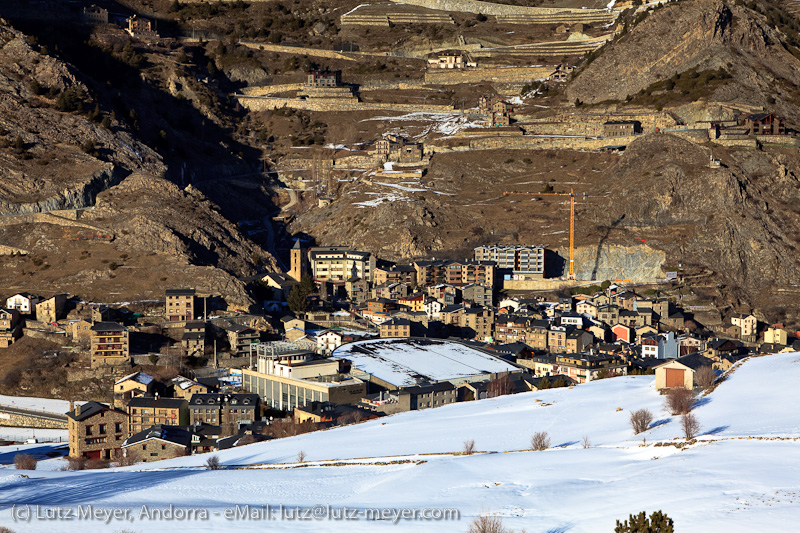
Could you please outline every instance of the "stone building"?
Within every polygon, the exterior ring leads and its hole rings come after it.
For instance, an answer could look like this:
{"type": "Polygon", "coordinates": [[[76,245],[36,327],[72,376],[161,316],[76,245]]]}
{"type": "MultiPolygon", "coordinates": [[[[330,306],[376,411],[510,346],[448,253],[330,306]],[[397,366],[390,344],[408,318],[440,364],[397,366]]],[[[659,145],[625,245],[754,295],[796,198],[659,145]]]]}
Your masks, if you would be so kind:
{"type": "Polygon", "coordinates": [[[634,135],[642,132],[641,122],[633,120],[621,120],[617,121],[608,121],[603,124],[603,137],[617,137],[634,135]]]}
{"type": "Polygon", "coordinates": [[[166,398],[158,396],[150,397],[138,396],[130,399],[127,404],[127,410],[129,417],[130,433],[137,433],[155,424],[170,425],[187,425],[189,421],[188,405],[186,400],[182,398],[166,398]]]}
{"type": "Polygon", "coordinates": [[[306,85],[310,88],[335,88],[341,86],[341,70],[313,70],[308,72],[306,85]]]}
{"type": "Polygon", "coordinates": [[[92,368],[95,368],[106,365],[117,365],[130,363],[129,346],[129,335],[126,327],[114,322],[100,322],[90,327],[90,342],[91,364],[92,368]]]}
{"type": "Polygon", "coordinates": [[[128,415],[123,411],[98,402],[89,402],[80,406],[76,406],[68,413],[69,457],[108,460],[113,459],[128,434],[128,415]]]}
{"type": "Polygon", "coordinates": [[[36,319],[41,322],[49,323],[54,323],[59,319],[63,317],[67,301],[67,294],[57,294],[48,299],[41,301],[35,305],[36,313],[36,319]]]}
{"type": "Polygon", "coordinates": [[[20,328],[21,324],[20,319],[20,313],[14,309],[0,309],[0,348],[6,348],[15,342],[15,341],[21,334],[20,328]]]}
{"type": "Polygon", "coordinates": [[[137,462],[149,462],[190,455],[192,447],[192,433],[186,429],[169,425],[154,425],[146,429],[136,433],[127,438],[121,446],[124,457],[130,458],[137,462]]]}
{"type": "Polygon", "coordinates": [[[190,424],[195,425],[203,423],[222,427],[221,432],[223,436],[238,434],[240,426],[254,422],[260,418],[260,399],[258,394],[196,394],[192,396],[189,405],[190,424]]]}
{"type": "Polygon", "coordinates": [[[195,307],[195,301],[196,291],[193,289],[168,289],[166,292],[165,315],[167,320],[172,322],[183,321],[190,321],[194,319],[195,307]]]}

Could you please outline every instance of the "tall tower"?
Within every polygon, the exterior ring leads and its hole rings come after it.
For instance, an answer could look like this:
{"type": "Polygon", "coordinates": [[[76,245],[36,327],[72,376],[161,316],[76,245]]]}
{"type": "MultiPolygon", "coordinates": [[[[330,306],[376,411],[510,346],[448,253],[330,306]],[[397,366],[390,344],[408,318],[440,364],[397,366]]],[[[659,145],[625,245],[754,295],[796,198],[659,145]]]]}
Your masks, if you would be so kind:
{"type": "Polygon", "coordinates": [[[307,250],[303,248],[299,238],[293,247],[290,251],[290,270],[287,275],[299,282],[304,275],[308,273],[308,269],[307,250]]]}

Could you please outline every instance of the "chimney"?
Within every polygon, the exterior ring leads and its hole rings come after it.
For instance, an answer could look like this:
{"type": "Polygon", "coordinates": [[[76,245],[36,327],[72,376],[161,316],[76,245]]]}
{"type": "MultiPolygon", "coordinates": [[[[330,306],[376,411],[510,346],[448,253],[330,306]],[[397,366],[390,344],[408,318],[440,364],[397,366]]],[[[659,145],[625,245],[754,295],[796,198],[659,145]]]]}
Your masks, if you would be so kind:
{"type": "Polygon", "coordinates": [[[74,413],[75,411],[75,416],[79,416],[81,414],[82,406],[83,405],[76,405],[75,408],[74,413]]]}
{"type": "Polygon", "coordinates": [[[69,411],[71,412],[75,411],[75,404],[74,400],[70,400],[69,405],[69,411]]]}

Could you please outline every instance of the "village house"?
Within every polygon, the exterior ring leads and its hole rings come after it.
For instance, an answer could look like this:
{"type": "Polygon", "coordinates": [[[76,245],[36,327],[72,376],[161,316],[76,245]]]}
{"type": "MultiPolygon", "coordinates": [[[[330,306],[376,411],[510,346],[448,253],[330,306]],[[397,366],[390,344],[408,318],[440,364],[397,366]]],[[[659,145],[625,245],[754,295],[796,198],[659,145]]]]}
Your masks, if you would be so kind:
{"type": "Polygon", "coordinates": [[[277,272],[265,274],[261,279],[261,282],[266,286],[272,290],[272,299],[276,301],[285,301],[293,288],[298,282],[289,275],[277,272]]]}
{"type": "Polygon", "coordinates": [[[188,402],[194,394],[207,394],[211,391],[208,386],[180,375],[172,379],[169,383],[169,392],[173,398],[182,398],[188,402]]]}
{"type": "Polygon", "coordinates": [[[292,414],[294,422],[298,424],[308,422],[319,424],[346,423],[372,419],[378,417],[375,413],[369,410],[347,405],[340,405],[329,402],[311,402],[306,405],[295,407],[292,414]]]}
{"type": "Polygon", "coordinates": [[[731,317],[731,324],[740,328],[740,338],[747,342],[756,342],[757,336],[757,326],[758,322],[755,316],[751,314],[743,314],[739,313],[731,317]]]}
{"type": "Polygon", "coordinates": [[[189,421],[187,400],[180,398],[165,398],[157,395],[153,397],[137,396],[129,400],[126,407],[129,417],[129,427],[131,433],[137,433],[155,424],[174,425],[187,425],[189,421]]]}
{"type": "Polygon", "coordinates": [[[408,307],[411,311],[424,311],[424,304],[426,295],[421,292],[417,292],[398,299],[397,302],[400,306],[408,307]]]}
{"type": "Polygon", "coordinates": [[[476,67],[477,63],[466,60],[462,52],[458,51],[440,53],[427,58],[428,68],[441,69],[461,69],[467,67],[476,67]]]}
{"type": "Polygon", "coordinates": [[[587,331],[575,328],[568,332],[565,340],[566,346],[566,353],[581,353],[594,342],[594,338],[592,334],[587,331]]]}
{"type": "Polygon", "coordinates": [[[181,345],[188,356],[195,356],[202,357],[205,352],[206,323],[202,321],[187,321],[184,326],[181,341],[181,345]]]}
{"type": "Polygon", "coordinates": [[[374,273],[374,284],[379,285],[390,283],[401,283],[406,284],[411,287],[416,287],[417,283],[417,276],[416,269],[411,265],[394,264],[387,266],[376,266],[374,273]]]}
{"type": "Polygon", "coordinates": [[[41,298],[26,292],[22,292],[10,297],[6,300],[6,309],[15,309],[22,315],[31,315],[35,312],[36,306],[41,300],[41,298]]]}
{"type": "Polygon", "coordinates": [[[166,293],[165,312],[166,320],[171,322],[186,321],[194,320],[195,312],[195,301],[196,291],[193,289],[167,289],[166,293]]]}
{"type": "Polygon", "coordinates": [[[57,294],[48,299],[39,302],[35,304],[36,316],[36,320],[42,322],[50,324],[55,323],[61,318],[63,318],[67,300],[67,294],[57,294]]]}
{"type": "Polygon", "coordinates": [[[566,352],[566,346],[567,328],[563,326],[557,326],[553,325],[548,330],[547,342],[548,350],[552,353],[562,353],[566,352]]]}
{"type": "Polygon", "coordinates": [[[429,297],[425,299],[423,307],[424,311],[427,315],[430,320],[436,320],[440,318],[440,313],[444,306],[440,301],[434,298],[429,297]]]}
{"type": "Polygon", "coordinates": [[[7,348],[17,340],[21,335],[21,330],[20,313],[15,309],[0,309],[0,348],[7,348]]]}
{"type": "Polygon", "coordinates": [[[788,336],[787,331],[779,327],[772,326],[766,329],[764,333],[764,343],[773,344],[784,345],[788,345],[788,336]]]}
{"type": "Polygon", "coordinates": [[[342,86],[340,70],[322,70],[318,69],[309,71],[307,74],[306,86],[310,88],[334,88],[342,86]]]}
{"type": "Polygon", "coordinates": [[[115,382],[113,388],[114,407],[120,408],[124,408],[133,397],[153,395],[157,392],[157,383],[152,376],[143,372],[136,372],[120,379],[115,382]]]}
{"type": "Polygon", "coordinates": [[[384,298],[382,299],[397,300],[403,298],[409,295],[412,289],[408,284],[397,282],[388,282],[381,285],[377,285],[372,292],[372,297],[376,299],[384,298]]]}
{"type": "Polygon", "coordinates": [[[260,418],[260,399],[258,394],[224,394],[196,394],[192,396],[189,405],[189,415],[191,425],[202,423],[221,426],[223,436],[238,434],[240,426],[252,423],[260,418]]]}
{"type": "Polygon", "coordinates": [[[661,390],[673,388],[685,388],[689,390],[693,390],[695,386],[694,378],[696,371],[705,366],[713,369],[713,360],[698,354],[691,354],[677,359],[671,360],[654,367],[656,379],[656,390],[661,390]]]}
{"type": "Polygon", "coordinates": [[[134,14],[126,20],[127,25],[126,30],[130,35],[135,37],[158,38],[158,35],[154,21],[134,14]]]}
{"type": "Polygon", "coordinates": [[[586,314],[594,318],[598,318],[598,309],[596,305],[588,300],[584,300],[576,304],[576,312],[580,314],[586,314]]]}
{"type": "Polygon", "coordinates": [[[617,324],[611,327],[612,339],[615,342],[620,341],[625,342],[630,344],[633,343],[633,330],[628,326],[621,324],[617,324]]]}
{"type": "Polygon", "coordinates": [[[380,324],[380,338],[395,337],[409,337],[411,334],[411,321],[406,319],[398,318],[392,318],[380,324]]]}
{"type": "Polygon", "coordinates": [[[462,300],[480,306],[491,306],[493,303],[493,298],[494,294],[492,289],[483,285],[475,283],[470,283],[461,287],[462,300]]]}
{"type": "Polygon", "coordinates": [[[526,332],[525,342],[535,350],[543,351],[549,349],[548,338],[549,340],[549,324],[546,320],[538,319],[534,319],[529,325],[526,332]]]}
{"type": "Polygon", "coordinates": [[[620,121],[608,121],[603,124],[603,137],[617,137],[634,135],[642,132],[641,124],[639,121],[629,120],[624,120],[620,121]]]}
{"type": "Polygon", "coordinates": [[[92,368],[96,368],[108,365],[113,366],[126,364],[130,363],[129,346],[129,335],[126,327],[114,322],[100,322],[93,325],[90,329],[90,342],[91,364],[92,368]]]}
{"type": "Polygon", "coordinates": [[[360,304],[370,298],[370,283],[363,279],[356,277],[351,277],[346,280],[344,285],[345,291],[349,300],[356,304],[360,304]]]}
{"type": "Polygon", "coordinates": [[[69,457],[80,458],[111,460],[115,457],[124,439],[128,434],[128,416],[124,411],[94,401],[72,407],[68,413],[69,457]]]}
{"type": "Polygon", "coordinates": [[[81,15],[81,21],[86,24],[90,24],[94,25],[99,24],[107,24],[109,21],[109,11],[106,9],[93,4],[92,5],[83,7],[81,15]]]}
{"type": "Polygon", "coordinates": [[[618,306],[613,304],[607,304],[605,305],[601,305],[598,307],[597,316],[598,320],[610,326],[619,323],[619,315],[620,311],[618,306]]]}
{"type": "Polygon", "coordinates": [[[137,462],[149,462],[191,455],[192,449],[192,433],[185,429],[171,425],[156,424],[128,437],[121,445],[123,456],[137,462]]]}
{"type": "Polygon", "coordinates": [[[233,323],[224,323],[220,325],[227,338],[230,348],[231,353],[235,355],[242,355],[250,353],[251,345],[257,344],[260,340],[260,332],[250,327],[244,325],[233,323]]]}
{"type": "Polygon", "coordinates": [[[784,135],[787,133],[784,118],[771,113],[757,113],[744,116],[741,121],[745,128],[748,135],[784,135]]]}

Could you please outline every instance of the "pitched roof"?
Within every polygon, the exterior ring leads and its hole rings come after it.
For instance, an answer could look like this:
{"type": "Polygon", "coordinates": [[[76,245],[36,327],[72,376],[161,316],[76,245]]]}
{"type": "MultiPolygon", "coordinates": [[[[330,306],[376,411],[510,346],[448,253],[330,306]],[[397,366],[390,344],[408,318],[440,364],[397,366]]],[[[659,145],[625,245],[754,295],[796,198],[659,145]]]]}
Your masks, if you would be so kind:
{"type": "Polygon", "coordinates": [[[91,401],[75,408],[77,410],[66,413],[69,418],[77,421],[81,421],[91,417],[105,410],[109,410],[128,415],[119,409],[113,408],[108,405],[93,401],[91,401]],[[79,414],[75,413],[80,410],[79,414]]]}
{"type": "Polygon", "coordinates": [[[126,447],[151,439],[159,439],[183,446],[190,446],[192,439],[192,433],[178,426],[164,425],[154,425],[149,428],[132,435],[122,443],[122,447],[126,447]]]}
{"type": "Polygon", "coordinates": [[[123,325],[113,322],[97,322],[91,327],[91,331],[100,332],[122,332],[128,330],[123,325]]]}
{"type": "Polygon", "coordinates": [[[154,379],[153,377],[145,373],[141,372],[135,372],[116,381],[115,384],[116,385],[126,381],[131,380],[135,381],[144,385],[150,384],[154,379]]]}
{"type": "Polygon", "coordinates": [[[127,405],[129,408],[134,407],[148,407],[170,409],[175,409],[187,405],[186,399],[178,398],[150,397],[143,396],[139,396],[130,399],[127,405]]]}

